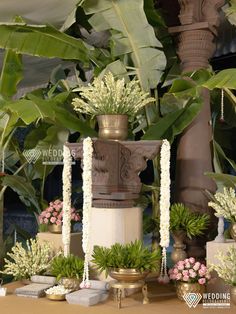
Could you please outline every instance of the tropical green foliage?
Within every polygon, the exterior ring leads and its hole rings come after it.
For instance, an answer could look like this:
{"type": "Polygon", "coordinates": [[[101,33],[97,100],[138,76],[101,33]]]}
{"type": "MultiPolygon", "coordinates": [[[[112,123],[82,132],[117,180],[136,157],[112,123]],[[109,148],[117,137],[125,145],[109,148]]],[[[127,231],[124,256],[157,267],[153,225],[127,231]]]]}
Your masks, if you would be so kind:
{"type": "Polygon", "coordinates": [[[70,255],[66,257],[62,255],[57,256],[53,259],[51,264],[50,267],[50,272],[53,276],[57,277],[57,281],[64,277],[67,278],[74,278],[81,279],[83,274],[84,266],[84,261],[80,258],[77,256],[72,255],[74,254],[70,254],[70,255]]]}
{"type": "Polygon", "coordinates": [[[136,269],[141,271],[150,270],[150,271],[158,269],[161,256],[160,250],[152,252],[150,252],[148,248],[144,246],[141,241],[136,240],[136,241],[124,245],[116,243],[109,248],[104,247],[100,246],[95,246],[92,256],[92,262],[95,263],[99,271],[105,271],[107,275],[110,269],[119,268],[129,269],[130,268],[136,269]]]}

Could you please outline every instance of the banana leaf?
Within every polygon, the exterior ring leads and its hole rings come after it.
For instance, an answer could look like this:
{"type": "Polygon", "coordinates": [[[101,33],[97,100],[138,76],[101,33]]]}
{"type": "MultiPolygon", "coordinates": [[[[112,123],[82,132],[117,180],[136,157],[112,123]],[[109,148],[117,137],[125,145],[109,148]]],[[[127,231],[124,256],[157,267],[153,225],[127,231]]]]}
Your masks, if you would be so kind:
{"type": "Polygon", "coordinates": [[[97,31],[111,30],[111,39],[113,43],[113,52],[114,56],[122,58],[125,54],[131,57],[136,74],[144,90],[148,90],[151,88],[155,88],[159,82],[166,65],[166,59],[162,49],[161,51],[162,45],[156,37],[153,27],[148,22],[143,8],[144,4],[143,0],[113,0],[109,1],[105,0],[87,0],[83,5],[86,14],[93,14],[89,21],[93,28],[97,31]]]}
{"type": "Polygon", "coordinates": [[[215,88],[221,88],[236,89],[236,69],[234,68],[230,68],[232,69],[226,69],[221,71],[212,77],[204,83],[203,82],[203,86],[211,90],[215,88]]]}
{"type": "Polygon", "coordinates": [[[16,54],[13,50],[7,49],[5,53],[2,68],[0,79],[0,94],[1,94],[5,97],[10,97],[14,95],[17,91],[17,85],[21,80],[23,77],[23,70],[22,59],[20,54],[16,54]]]}
{"type": "Polygon", "coordinates": [[[166,139],[172,143],[174,139],[174,137],[182,132],[193,120],[197,116],[200,111],[202,107],[202,103],[200,100],[197,102],[193,102],[188,105],[184,108],[180,109],[168,114],[162,118],[155,124],[151,125],[141,139],[146,140],[157,140],[166,139]]]}
{"type": "Polygon", "coordinates": [[[236,188],[236,176],[234,175],[224,174],[220,173],[206,172],[204,174],[208,176],[208,177],[213,179],[217,184],[218,185],[226,187],[229,187],[236,188]]]}
{"type": "Polygon", "coordinates": [[[56,57],[68,60],[73,60],[71,59],[79,60],[83,62],[89,62],[89,52],[88,45],[85,45],[81,39],[77,39],[59,31],[51,25],[28,25],[24,23],[0,23],[0,48],[9,49],[13,49],[17,53],[50,58],[56,57]]]}

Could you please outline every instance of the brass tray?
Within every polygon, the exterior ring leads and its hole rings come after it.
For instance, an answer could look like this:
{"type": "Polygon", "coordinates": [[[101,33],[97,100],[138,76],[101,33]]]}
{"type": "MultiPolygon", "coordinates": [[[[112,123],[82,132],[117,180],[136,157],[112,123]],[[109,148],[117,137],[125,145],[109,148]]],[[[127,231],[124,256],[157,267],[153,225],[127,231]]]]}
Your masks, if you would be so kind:
{"type": "Polygon", "coordinates": [[[65,300],[65,294],[46,294],[46,296],[49,300],[56,301],[61,301],[65,300]]]}

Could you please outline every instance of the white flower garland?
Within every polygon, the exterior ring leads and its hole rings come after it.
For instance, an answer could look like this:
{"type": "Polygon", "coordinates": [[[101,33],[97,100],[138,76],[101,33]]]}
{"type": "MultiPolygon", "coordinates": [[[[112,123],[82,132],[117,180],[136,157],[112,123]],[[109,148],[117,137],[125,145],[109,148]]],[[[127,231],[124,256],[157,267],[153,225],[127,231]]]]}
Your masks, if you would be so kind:
{"type": "Polygon", "coordinates": [[[89,275],[89,262],[91,257],[90,236],[90,221],[92,205],[92,166],[93,144],[91,139],[92,138],[88,137],[83,140],[83,198],[83,230],[82,247],[85,254],[84,267],[83,281],[82,282],[81,287],[90,288],[89,275]]]}
{"type": "Polygon", "coordinates": [[[170,205],[170,149],[170,145],[167,140],[163,140],[160,155],[160,165],[161,169],[160,180],[160,244],[162,247],[162,258],[161,271],[159,279],[159,282],[165,283],[169,282],[169,279],[167,271],[166,258],[166,249],[169,245],[170,238],[169,233],[170,221],[169,223],[170,217],[169,211],[170,205]]]}
{"type": "Polygon", "coordinates": [[[64,256],[68,256],[70,253],[70,243],[71,221],[71,171],[72,159],[71,155],[70,150],[67,146],[64,145],[63,150],[63,158],[64,162],[62,178],[63,178],[63,214],[62,235],[62,240],[64,247],[64,256]]]}

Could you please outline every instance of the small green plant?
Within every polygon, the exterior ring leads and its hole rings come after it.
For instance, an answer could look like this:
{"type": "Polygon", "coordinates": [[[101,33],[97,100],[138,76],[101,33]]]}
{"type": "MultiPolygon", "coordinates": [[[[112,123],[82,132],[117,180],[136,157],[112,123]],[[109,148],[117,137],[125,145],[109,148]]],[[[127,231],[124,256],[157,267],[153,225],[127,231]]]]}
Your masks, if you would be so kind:
{"type": "Polygon", "coordinates": [[[79,279],[82,278],[84,267],[84,261],[80,258],[71,254],[70,255],[66,257],[62,255],[56,256],[52,261],[50,269],[50,273],[54,276],[58,278],[56,279],[59,280],[62,278],[75,278],[79,279]]]}
{"type": "Polygon", "coordinates": [[[106,275],[110,269],[120,268],[129,269],[133,268],[143,272],[143,271],[148,270],[153,271],[159,269],[159,262],[161,258],[161,254],[160,250],[152,252],[150,252],[148,248],[144,247],[143,243],[137,239],[136,241],[123,245],[116,243],[109,248],[104,247],[100,246],[95,246],[92,257],[93,259],[92,261],[97,267],[100,272],[105,271],[106,275]]]}
{"type": "Polygon", "coordinates": [[[210,218],[208,214],[202,214],[191,212],[190,209],[183,204],[181,203],[176,203],[171,206],[170,215],[170,228],[171,232],[179,231],[182,230],[186,232],[188,238],[192,239],[192,236],[195,236],[202,235],[204,230],[206,229],[209,224],[210,220],[210,218]]]}
{"type": "Polygon", "coordinates": [[[74,98],[72,103],[76,111],[90,115],[93,117],[98,115],[111,114],[124,114],[129,115],[130,119],[134,118],[138,111],[139,111],[147,104],[156,100],[153,98],[149,97],[149,93],[146,93],[142,91],[138,81],[134,79],[126,84],[124,79],[118,79],[116,80],[111,72],[108,72],[103,79],[98,77],[94,79],[93,83],[87,86],[83,86],[76,90],[80,92],[80,98],[74,98]]]}
{"type": "Polygon", "coordinates": [[[38,275],[43,274],[49,269],[50,263],[53,257],[51,245],[47,242],[40,243],[37,239],[30,239],[26,241],[26,247],[23,246],[22,243],[18,242],[12,247],[11,252],[6,253],[8,258],[4,259],[5,264],[4,269],[1,273],[13,276],[15,280],[22,279],[29,279],[33,275],[38,275]]]}
{"type": "Polygon", "coordinates": [[[236,248],[232,246],[228,249],[228,251],[224,253],[220,251],[218,253],[216,256],[219,261],[219,263],[210,265],[210,270],[215,270],[218,274],[219,277],[223,279],[226,283],[232,286],[236,286],[236,262],[235,264],[236,258],[236,248]]]}

